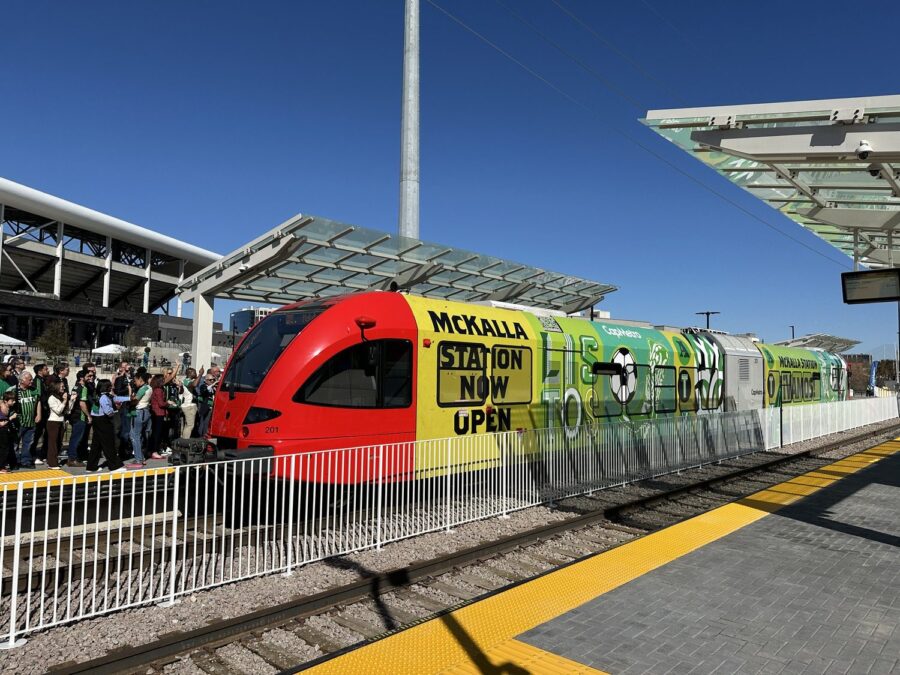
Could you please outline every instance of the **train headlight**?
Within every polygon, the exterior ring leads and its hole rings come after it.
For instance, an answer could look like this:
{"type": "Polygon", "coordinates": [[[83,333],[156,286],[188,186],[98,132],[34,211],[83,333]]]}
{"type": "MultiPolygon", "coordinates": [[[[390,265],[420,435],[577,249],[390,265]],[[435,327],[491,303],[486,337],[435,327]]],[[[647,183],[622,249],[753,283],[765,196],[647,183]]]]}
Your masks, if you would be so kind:
{"type": "Polygon", "coordinates": [[[265,422],[276,418],[280,416],[281,412],[276,410],[259,407],[251,407],[248,411],[242,423],[243,425],[265,422]]]}

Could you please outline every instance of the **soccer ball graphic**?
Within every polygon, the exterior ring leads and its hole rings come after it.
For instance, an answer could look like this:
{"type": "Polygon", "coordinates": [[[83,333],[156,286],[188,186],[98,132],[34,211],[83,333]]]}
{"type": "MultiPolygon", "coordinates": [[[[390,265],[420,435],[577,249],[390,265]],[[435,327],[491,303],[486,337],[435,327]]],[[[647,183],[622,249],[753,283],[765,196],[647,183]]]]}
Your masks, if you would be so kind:
{"type": "Polygon", "coordinates": [[[636,390],[637,371],[634,359],[630,351],[624,348],[619,348],[613,356],[611,362],[622,366],[622,374],[610,376],[610,388],[615,399],[621,404],[627,404],[633,397],[636,390]]]}

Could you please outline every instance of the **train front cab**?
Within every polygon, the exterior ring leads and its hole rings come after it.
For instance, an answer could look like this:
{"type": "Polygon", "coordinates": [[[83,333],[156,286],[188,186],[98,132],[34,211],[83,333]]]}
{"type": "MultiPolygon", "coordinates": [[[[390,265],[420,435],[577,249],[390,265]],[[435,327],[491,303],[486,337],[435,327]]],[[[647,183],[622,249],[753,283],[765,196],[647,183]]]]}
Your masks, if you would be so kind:
{"type": "Polygon", "coordinates": [[[372,292],[286,306],[260,322],[241,342],[225,373],[215,401],[210,431],[224,459],[298,457],[270,462],[273,476],[312,482],[354,483],[371,479],[376,472],[399,476],[411,470],[411,444],[416,434],[415,395],[416,350],[417,328],[405,297],[396,293],[372,292]],[[383,445],[391,447],[389,464],[379,463],[372,452],[365,457],[321,450],[383,445]]]}

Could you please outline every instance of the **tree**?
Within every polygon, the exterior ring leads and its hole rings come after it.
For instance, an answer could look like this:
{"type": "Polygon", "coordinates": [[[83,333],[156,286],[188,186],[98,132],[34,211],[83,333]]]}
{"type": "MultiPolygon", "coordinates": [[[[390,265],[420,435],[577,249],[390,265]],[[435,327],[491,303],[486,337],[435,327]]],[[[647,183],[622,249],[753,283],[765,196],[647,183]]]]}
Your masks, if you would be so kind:
{"type": "Polygon", "coordinates": [[[70,348],[67,323],[62,320],[48,322],[44,333],[36,339],[35,344],[40,351],[44,352],[47,363],[50,364],[65,360],[68,356],[70,348]]]}
{"type": "Polygon", "coordinates": [[[143,347],[140,334],[136,326],[131,326],[125,333],[123,337],[123,346],[128,348],[120,355],[120,359],[128,361],[130,363],[135,363],[139,360],[143,347]]]}

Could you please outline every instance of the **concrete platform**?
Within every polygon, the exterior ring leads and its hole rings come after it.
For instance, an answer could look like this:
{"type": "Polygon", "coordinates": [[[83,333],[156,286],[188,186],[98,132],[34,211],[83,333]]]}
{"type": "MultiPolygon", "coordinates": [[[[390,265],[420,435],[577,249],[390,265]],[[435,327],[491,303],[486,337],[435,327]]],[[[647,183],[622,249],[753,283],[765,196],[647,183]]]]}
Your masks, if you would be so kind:
{"type": "Polygon", "coordinates": [[[129,477],[138,477],[169,473],[174,469],[168,465],[166,458],[159,460],[148,460],[146,466],[141,469],[130,470],[126,473],[112,474],[105,470],[91,473],[86,472],[84,468],[68,468],[64,467],[57,469],[49,468],[45,466],[32,469],[19,469],[6,474],[0,474],[0,491],[6,491],[22,489],[32,489],[96,481],[102,478],[129,477]]]}
{"type": "Polygon", "coordinates": [[[900,444],[899,439],[845,459],[648,536],[568,566],[308,668],[313,673],[767,673],[900,673],[900,444]]]}

